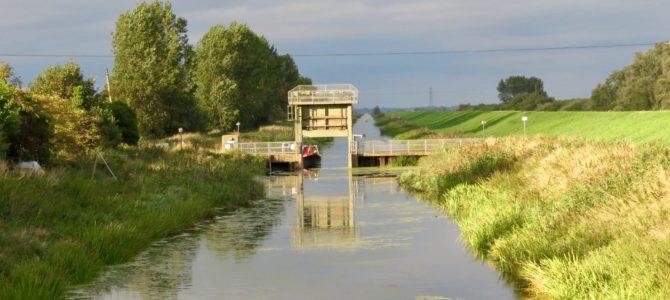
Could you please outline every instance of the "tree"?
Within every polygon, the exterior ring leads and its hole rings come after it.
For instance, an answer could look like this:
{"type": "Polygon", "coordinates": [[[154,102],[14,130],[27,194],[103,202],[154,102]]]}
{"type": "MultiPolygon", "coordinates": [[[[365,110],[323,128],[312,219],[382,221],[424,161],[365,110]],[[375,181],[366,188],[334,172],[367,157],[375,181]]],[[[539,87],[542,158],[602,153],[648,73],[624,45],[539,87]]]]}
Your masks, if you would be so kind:
{"type": "Polygon", "coordinates": [[[266,40],[256,35],[247,26],[242,24],[233,23],[227,28],[221,25],[213,26],[202,38],[197,49],[197,59],[196,78],[197,86],[196,97],[210,113],[209,117],[213,127],[226,130],[231,128],[236,118],[241,117],[245,126],[256,125],[259,121],[262,110],[267,108],[272,89],[268,84],[268,73],[270,73],[272,50],[266,40]]]}
{"type": "Polygon", "coordinates": [[[497,89],[499,93],[499,97],[502,102],[506,103],[516,96],[522,93],[535,93],[546,96],[547,95],[544,89],[542,80],[536,77],[515,76],[511,76],[506,79],[499,82],[497,89]]]}
{"type": "Polygon", "coordinates": [[[192,49],[188,42],[186,24],[186,19],[175,17],[170,3],[154,1],[150,3],[140,3],[131,11],[121,14],[117,22],[112,42],[115,58],[112,81],[115,97],[126,100],[136,113],[141,134],[152,137],[160,137],[174,132],[180,127],[190,130],[196,129],[198,117],[194,113],[195,102],[191,95],[192,87],[189,67],[192,63],[192,49]]]}
{"type": "Polygon", "coordinates": [[[0,79],[0,127],[3,130],[5,137],[10,138],[18,132],[20,123],[19,120],[20,108],[15,100],[15,95],[17,90],[3,79],[0,79]]]}
{"type": "Polygon", "coordinates": [[[380,107],[377,105],[372,109],[371,114],[374,116],[380,116],[382,113],[380,107]]]}
{"type": "Polygon", "coordinates": [[[29,86],[30,92],[40,95],[55,96],[60,99],[69,100],[73,107],[81,107],[87,109],[91,109],[94,105],[93,101],[95,93],[95,81],[91,76],[85,80],[79,65],[71,61],[62,66],[59,65],[48,67],[44,70],[43,74],[38,75],[35,79],[29,86]]]}
{"type": "Polygon", "coordinates": [[[637,53],[632,64],[622,69],[613,72],[604,83],[598,85],[592,92],[591,98],[595,109],[602,110],[610,109],[615,110],[631,110],[670,109],[670,44],[660,43],[646,53],[637,53]]]}
{"type": "Polygon", "coordinates": [[[12,67],[7,62],[1,61],[0,62],[0,80],[4,80],[11,85],[18,86],[16,87],[21,87],[22,83],[19,77],[15,75],[15,74],[12,67]]]}
{"type": "Polygon", "coordinates": [[[121,130],[121,135],[123,143],[130,145],[137,145],[139,138],[139,132],[136,115],[132,109],[124,102],[120,101],[114,101],[109,104],[109,108],[113,115],[115,121],[116,126],[121,130]]]}
{"type": "Polygon", "coordinates": [[[235,122],[242,120],[243,126],[250,127],[286,117],[287,92],[301,82],[312,81],[305,77],[301,77],[293,59],[288,55],[278,55],[265,38],[257,35],[244,24],[232,23],[227,27],[220,25],[213,26],[203,37],[197,47],[196,88],[196,97],[201,105],[208,113],[211,127],[226,130],[231,129],[235,122]]]}
{"type": "Polygon", "coordinates": [[[547,104],[556,100],[545,95],[532,92],[534,93],[521,93],[516,95],[506,103],[501,104],[501,109],[514,110],[519,110],[528,111],[535,110],[539,107],[547,104]]]}
{"type": "MultiPolygon", "coordinates": [[[[15,101],[19,107],[19,128],[16,134],[12,135],[8,140],[9,142],[8,157],[16,161],[29,160],[36,160],[42,163],[47,163],[51,160],[52,140],[54,136],[53,120],[35,96],[21,91],[16,91],[14,95],[15,101]]],[[[66,101],[60,100],[61,104],[70,108],[66,101]]]]}

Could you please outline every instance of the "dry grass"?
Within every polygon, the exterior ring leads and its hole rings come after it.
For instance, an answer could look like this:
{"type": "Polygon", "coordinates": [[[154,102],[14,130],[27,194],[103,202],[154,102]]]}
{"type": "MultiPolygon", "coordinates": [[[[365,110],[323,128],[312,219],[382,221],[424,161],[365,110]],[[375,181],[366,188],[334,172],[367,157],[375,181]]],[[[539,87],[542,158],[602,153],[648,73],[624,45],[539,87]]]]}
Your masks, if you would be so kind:
{"type": "Polygon", "coordinates": [[[434,200],[443,205],[461,227],[463,240],[479,256],[490,261],[505,275],[516,280],[529,296],[554,299],[609,299],[613,298],[666,299],[670,296],[670,195],[670,157],[667,149],[653,145],[632,146],[625,143],[594,142],[568,138],[539,137],[528,140],[521,138],[490,139],[483,143],[446,151],[421,161],[419,169],[403,174],[399,180],[407,187],[429,193],[434,200]]]}

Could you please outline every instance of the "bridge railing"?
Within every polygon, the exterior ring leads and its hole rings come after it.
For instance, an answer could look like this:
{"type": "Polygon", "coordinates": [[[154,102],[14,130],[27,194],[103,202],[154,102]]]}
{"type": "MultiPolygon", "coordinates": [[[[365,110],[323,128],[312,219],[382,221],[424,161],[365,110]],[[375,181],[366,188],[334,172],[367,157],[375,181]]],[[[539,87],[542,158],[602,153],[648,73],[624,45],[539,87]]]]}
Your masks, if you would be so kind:
{"type": "Polygon", "coordinates": [[[299,149],[297,147],[295,142],[291,141],[282,141],[278,142],[257,142],[239,143],[237,148],[241,151],[252,154],[280,154],[299,153],[299,149]]]}
{"type": "Polygon", "coordinates": [[[360,154],[369,154],[384,153],[382,154],[422,153],[431,152],[436,150],[450,147],[463,145],[479,141],[479,139],[469,138],[462,139],[433,139],[411,140],[398,140],[376,141],[358,141],[356,146],[355,153],[360,154]]]}

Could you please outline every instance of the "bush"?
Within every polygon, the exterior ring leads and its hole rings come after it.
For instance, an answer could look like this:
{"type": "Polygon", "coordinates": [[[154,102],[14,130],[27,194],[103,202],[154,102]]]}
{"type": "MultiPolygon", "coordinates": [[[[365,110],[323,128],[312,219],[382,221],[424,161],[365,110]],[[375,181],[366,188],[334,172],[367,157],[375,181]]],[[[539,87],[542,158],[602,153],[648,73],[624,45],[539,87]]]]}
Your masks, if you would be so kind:
{"type": "Polygon", "coordinates": [[[7,148],[8,150],[8,145],[6,141],[5,135],[2,127],[0,125],[0,160],[4,160],[6,158],[7,148]]]}
{"type": "Polygon", "coordinates": [[[48,121],[52,126],[54,134],[50,139],[51,149],[51,153],[56,157],[61,159],[70,160],[89,154],[100,148],[103,140],[101,130],[97,125],[102,122],[100,115],[92,114],[82,109],[72,107],[69,100],[64,99],[54,96],[40,96],[33,96],[38,105],[42,107],[48,116],[48,121]]]}
{"type": "Polygon", "coordinates": [[[15,89],[7,83],[4,79],[0,79],[0,125],[7,136],[11,136],[15,134],[18,130],[19,126],[19,108],[14,99],[15,95],[15,89]]]}
{"type": "Polygon", "coordinates": [[[100,131],[101,137],[102,146],[105,148],[113,148],[117,146],[123,142],[121,129],[118,126],[115,118],[112,111],[108,109],[100,107],[95,107],[91,109],[90,113],[96,117],[96,125],[100,131]]]}
{"type": "Polygon", "coordinates": [[[116,126],[118,127],[121,133],[121,138],[123,143],[130,145],[137,145],[140,137],[139,132],[136,114],[125,102],[117,101],[112,101],[108,106],[111,111],[113,115],[116,126]]]}
{"type": "Polygon", "coordinates": [[[19,90],[15,90],[12,94],[11,98],[12,106],[11,113],[16,116],[11,125],[11,131],[4,129],[6,148],[6,157],[13,160],[37,160],[43,162],[48,162],[50,158],[49,145],[49,140],[52,135],[52,128],[48,122],[47,115],[39,104],[26,94],[19,90]]]}

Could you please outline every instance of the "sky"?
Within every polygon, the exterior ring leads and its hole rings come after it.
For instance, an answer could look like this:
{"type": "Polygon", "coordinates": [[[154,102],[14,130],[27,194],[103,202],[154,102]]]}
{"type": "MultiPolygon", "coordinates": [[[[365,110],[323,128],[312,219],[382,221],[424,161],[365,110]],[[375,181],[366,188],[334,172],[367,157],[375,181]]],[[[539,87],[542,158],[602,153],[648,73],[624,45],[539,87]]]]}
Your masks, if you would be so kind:
{"type": "MultiPolygon", "coordinates": [[[[424,55],[336,56],[298,56],[304,54],[475,50],[647,43],[670,41],[669,0],[571,0],[549,1],[527,0],[490,1],[478,0],[324,0],[273,1],[265,0],[227,1],[176,1],[172,2],[175,15],[188,19],[189,41],[196,46],[202,35],[214,24],[245,23],[275,46],[280,54],[292,54],[302,74],[311,78],[314,83],[351,83],[358,87],[360,94],[359,107],[404,107],[427,106],[429,101],[429,88],[433,88],[433,103],[437,106],[450,106],[467,103],[494,103],[498,101],[496,87],[500,80],[513,75],[536,76],[542,79],[549,95],[561,99],[589,97],[593,88],[605,80],[610,73],[631,63],[636,53],[648,50],[651,46],[570,50],[424,55]]],[[[95,77],[98,87],[104,86],[104,68],[113,69],[113,57],[84,58],[76,54],[111,55],[111,38],[118,15],[132,9],[139,1],[62,0],[58,1],[0,0],[0,60],[9,62],[24,83],[28,84],[47,67],[73,60],[81,65],[85,75],[95,77]],[[5,54],[64,54],[71,57],[18,57],[5,54]]]]}

